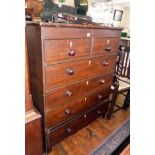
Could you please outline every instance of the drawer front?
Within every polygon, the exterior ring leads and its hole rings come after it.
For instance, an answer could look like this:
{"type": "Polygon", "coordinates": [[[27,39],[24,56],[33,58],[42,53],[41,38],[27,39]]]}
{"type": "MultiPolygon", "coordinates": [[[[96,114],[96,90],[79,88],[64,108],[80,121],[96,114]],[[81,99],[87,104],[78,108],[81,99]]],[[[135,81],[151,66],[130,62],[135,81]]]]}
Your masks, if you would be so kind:
{"type": "Polygon", "coordinates": [[[65,28],[61,27],[42,27],[42,35],[43,39],[57,39],[70,38],[68,39],[73,38],[90,38],[92,35],[92,30],[87,28],[67,28],[63,27],[65,28]]]}
{"type": "Polygon", "coordinates": [[[73,84],[65,86],[62,87],[51,91],[47,93],[46,94],[46,103],[45,107],[46,111],[47,111],[58,106],[67,102],[74,99],[76,97],[81,96],[85,93],[89,93],[95,89],[96,87],[103,88],[104,88],[105,85],[108,84],[110,85],[113,77],[113,73],[108,74],[99,76],[84,80],[79,81],[73,84]]]}
{"type": "Polygon", "coordinates": [[[118,49],[118,47],[120,40],[119,38],[94,38],[93,41],[93,52],[91,53],[96,54],[98,54],[106,52],[116,52],[118,49]]]}
{"type": "Polygon", "coordinates": [[[77,117],[70,121],[59,127],[54,129],[55,130],[48,130],[47,134],[48,144],[48,149],[50,150],[52,146],[58,143],[65,138],[71,135],[83,127],[87,125],[94,120],[100,116],[105,114],[107,111],[108,107],[108,103],[104,103],[106,104],[103,104],[90,111],[83,114],[77,117]]]}
{"type": "Polygon", "coordinates": [[[119,38],[121,34],[121,30],[115,30],[101,29],[94,29],[93,32],[93,37],[118,37],[119,38]]]}
{"type": "Polygon", "coordinates": [[[114,67],[116,60],[116,54],[111,54],[113,55],[109,55],[100,57],[93,58],[88,60],[88,59],[83,60],[75,61],[53,65],[45,67],[45,78],[46,76],[45,83],[45,89],[47,90],[60,86],[65,85],[69,83],[84,79],[85,78],[89,78],[98,75],[109,73],[114,71],[114,67]]]}
{"type": "Polygon", "coordinates": [[[74,58],[82,56],[86,56],[90,55],[91,47],[91,39],[67,39],[65,40],[44,40],[45,59],[45,61],[59,60],[63,59],[67,59],[74,58]]]}
{"type": "Polygon", "coordinates": [[[52,111],[47,112],[45,116],[45,120],[46,128],[50,128],[56,126],[61,123],[87,109],[94,105],[104,101],[108,96],[109,98],[110,90],[110,84],[103,89],[97,91],[97,92],[83,96],[80,97],[72,101],[67,103],[62,106],[52,110],[52,111]]]}

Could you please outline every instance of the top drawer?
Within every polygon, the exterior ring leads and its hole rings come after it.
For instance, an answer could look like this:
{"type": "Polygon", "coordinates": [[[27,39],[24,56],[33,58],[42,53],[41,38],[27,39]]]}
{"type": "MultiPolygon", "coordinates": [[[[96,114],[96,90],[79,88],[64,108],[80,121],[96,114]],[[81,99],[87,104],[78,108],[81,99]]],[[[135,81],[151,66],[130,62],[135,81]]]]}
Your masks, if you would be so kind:
{"type": "Polygon", "coordinates": [[[49,40],[44,40],[44,46],[45,60],[46,62],[56,60],[67,59],[74,58],[82,56],[86,56],[90,55],[91,45],[91,39],[85,39],[81,38],[83,39],[63,39],[55,40],[47,39],[49,40]]]}
{"type": "Polygon", "coordinates": [[[56,39],[71,38],[90,38],[92,34],[92,30],[91,29],[83,28],[66,28],[60,27],[62,28],[58,27],[43,27],[42,30],[42,35],[44,39],[56,39]]]}
{"type": "Polygon", "coordinates": [[[119,30],[115,30],[101,29],[94,29],[93,32],[93,37],[120,37],[121,31],[119,30]]]}

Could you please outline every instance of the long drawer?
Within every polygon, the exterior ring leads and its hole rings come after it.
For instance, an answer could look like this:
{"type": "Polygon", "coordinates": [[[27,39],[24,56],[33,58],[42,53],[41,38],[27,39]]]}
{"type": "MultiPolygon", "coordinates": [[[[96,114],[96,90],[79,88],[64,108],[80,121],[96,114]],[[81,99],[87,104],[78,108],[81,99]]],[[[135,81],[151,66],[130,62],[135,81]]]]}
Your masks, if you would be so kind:
{"type": "Polygon", "coordinates": [[[110,91],[110,85],[107,85],[107,86],[101,89],[96,91],[96,92],[81,96],[76,99],[71,101],[72,102],[65,103],[65,104],[50,111],[45,114],[45,120],[46,128],[50,128],[56,126],[61,123],[80,113],[85,110],[102,102],[107,98],[109,97],[110,91]]]}
{"type": "Polygon", "coordinates": [[[50,150],[52,146],[56,144],[62,140],[63,139],[71,135],[83,127],[87,125],[98,117],[105,114],[107,111],[108,107],[108,103],[104,103],[96,107],[89,111],[82,114],[68,122],[61,126],[52,130],[47,130],[46,135],[47,133],[48,141],[48,150],[50,150]]]}
{"type": "Polygon", "coordinates": [[[65,103],[66,102],[70,101],[79,96],[81,96],[85,93],[88,93],[94,90],[93,89],[97,88],[95,87],[104,88],[108,83],[108,87],[110,85],[113,77],[113,73],[108,73],[110,74],[102,75],[95,77],[84,80],[78,81],[72,84],[61,87],[53,90],[47,93],[46,92],[45,99],[46,99],[45,106],[46,111],[51,110],[49,109],[55,108],[55,107],[65,103]]]}
{"type": "Polygon", "coordinates": [[[92,35],[92,29],[84,28],[86,29],[80,28],[72,28],[60,27],[62,28],[56,27],[43,27],[42,30],[43,33],[42,34],[43,39],[57,39],[70,38],[68,39],[73,38],[90,38],[92,35]]]}
{"type": "Polygon", "coordinates": [[[92,54],[98,54],[108,52],[116,52],[118,49],[118,47],[120,40],[119,38],[105,38],[102,37],[98,38],[93,38],[93,47],[92,54]]]}
{"type": "Polygon", "coordinates": [[[76,57],[86,56],[90,55],[91,47],[91,39],[84,38],[86,39],[80,38],[82,39],[68,39],[50,40],[44,40],[44,45],[45,57],[45,61],[59,60],[63,59],[78,58],[76,57]]]}
{"type": "Polygon", "coordinates": [[[92,77],[98,75],[109,73],[114,71],[114,69],[116,58],[116,54],[111,54],[103,56],[97,57],[96,57],[89,59],[90,60],[86,59],[77,61],[68,62],[66,63],[62,63],[55,65],[46,66],[45,69],[45,90],[49,90],[56,87],[68,84],[69,83],[74,82],[78,80],[83,80],[81,79],[92,77]]]}

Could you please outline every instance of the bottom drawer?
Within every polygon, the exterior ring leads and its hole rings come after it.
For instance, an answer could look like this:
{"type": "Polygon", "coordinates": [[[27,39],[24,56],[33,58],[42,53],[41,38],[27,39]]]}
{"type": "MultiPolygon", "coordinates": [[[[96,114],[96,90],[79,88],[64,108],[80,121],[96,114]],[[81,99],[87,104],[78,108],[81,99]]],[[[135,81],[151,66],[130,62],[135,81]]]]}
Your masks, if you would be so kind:
{"type": "Polygon", "coordinates": [[[47,142],[47,149],[48,153],[50,151],[52,146],[56,144],[65,138],[71,135],[83,127],[87,125],[91,122],[97,118],[102,115],[104,116],[108,109],[108,102],[105,102],[94,108],[78,116],[70,121],[69,121],[65,123],[59,127],[55,128],[56,129],[47,130],[46,134],[47,142]]]}

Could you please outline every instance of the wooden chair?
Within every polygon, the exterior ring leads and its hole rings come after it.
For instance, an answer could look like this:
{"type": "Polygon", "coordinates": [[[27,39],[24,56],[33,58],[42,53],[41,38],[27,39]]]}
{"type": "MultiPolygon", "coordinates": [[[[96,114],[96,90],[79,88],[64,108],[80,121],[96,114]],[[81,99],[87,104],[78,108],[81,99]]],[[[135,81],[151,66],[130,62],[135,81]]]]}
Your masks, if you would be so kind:
{"type": "Polygon", "coordinates": [[[113,113],[121,109],[127,109],[129,107],[130,101],[130,48],[129,46],[123,47],[125,46],[120,46],[120,50],[121,49],[118,53],[117,61],[116,66],[116,72],[114,77],[114,81],[111,88],[111,96],[109,109],[108,113],[107,118],[110,119],[112,114],[113,113]],[[117,97],[120,93],[121,94],[125,96],[125,98],[124,102],[121,106],[117,105],[116,101],[117,97]],[[115,107],[115,111],[114,109],[115,107]]]}

